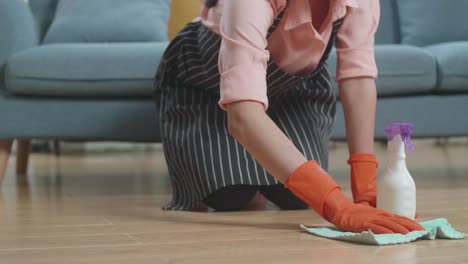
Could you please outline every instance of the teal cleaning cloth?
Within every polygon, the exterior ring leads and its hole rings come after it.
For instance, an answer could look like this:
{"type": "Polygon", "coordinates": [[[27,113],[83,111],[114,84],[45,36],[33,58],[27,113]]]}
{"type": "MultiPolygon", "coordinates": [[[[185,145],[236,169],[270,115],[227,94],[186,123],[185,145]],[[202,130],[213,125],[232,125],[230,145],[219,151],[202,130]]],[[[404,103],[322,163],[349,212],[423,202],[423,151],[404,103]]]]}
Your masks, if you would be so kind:
{"type": "Polygon", "coordinates": [[[379,245],[388,245],[408,243],[421,239],[434,239],[438,238],[443,239],[463,239],[466,234],[456,231],[445,218],[441,218],[419,223],[427,230],[423,231],[414,231],[405,235],[401,234],[373,234],[370,230],[361,233],[357,233],[340,231],[335,228],[309,228],[301,224],[301,228],[312,234],[322,237],[338,240],[364,244],[379,245]]]}

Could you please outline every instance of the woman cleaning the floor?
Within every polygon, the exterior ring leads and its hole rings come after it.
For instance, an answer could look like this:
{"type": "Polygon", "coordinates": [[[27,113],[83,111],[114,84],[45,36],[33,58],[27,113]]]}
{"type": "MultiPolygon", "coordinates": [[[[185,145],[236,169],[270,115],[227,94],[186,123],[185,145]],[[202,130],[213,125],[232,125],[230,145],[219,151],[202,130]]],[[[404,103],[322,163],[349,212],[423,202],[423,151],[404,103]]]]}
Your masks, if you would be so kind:
{"type": "Polygon", "coordinates": [[[373,153],[374,125],[376,101],[375,81],[377,70],[374,59],[374,37],[379,21],[379,1],[373,0],[217,0],[206,0],[200,12],[201,19],[188,24],[171,42],[164,55],[156,76],[156,97],[161,108],[161,116],[163,145],[173,188],[173,200],[164,208],[170,210],[190,210],[200,202],[219,211],[239,210],[247,206],[258,192],[282,209],[302,209],[310,207],[325,219],[345,231],[359,232],[371,229],[376,233],[407,233],[414,230],[424,230],[419,224],[407,218],[375,209],[376,199],[375,179],[377,172],[377,162],[373,153]],[[337,78],[340,96],[344,107],[350,159],[353,201],[349,200],[327,171],[327,146],[335,115],[335,96],[325,61],[334,44],[338,55],[337,78]]]}

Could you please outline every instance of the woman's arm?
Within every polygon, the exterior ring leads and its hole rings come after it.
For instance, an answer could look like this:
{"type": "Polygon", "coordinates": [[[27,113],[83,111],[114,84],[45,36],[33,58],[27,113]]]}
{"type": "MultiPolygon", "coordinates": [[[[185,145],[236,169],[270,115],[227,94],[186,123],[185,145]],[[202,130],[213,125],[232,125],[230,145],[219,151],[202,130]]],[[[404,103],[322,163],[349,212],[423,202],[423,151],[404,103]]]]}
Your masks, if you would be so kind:
{"type": "Polygon", "coordinates": [[[228,131],[270,174],[283,183],[290,174],[302,164],[308,160],[302,154],[278,127],[265,112],[263,104],[252,101],[240,101],[242,102],[229,103],[226,107],[228,118],[228,131]]]}
{"type": "Polygon", "coordinates": [[[315,210],[321,216],[343,230],[354,232],[366,231],[370,229],[375,233],[406,233],[416,230],[425,230],[422,226],[410,219],[390,214],[372,207],[354,204],[346,197],[333,179],[314,161],[307,161],[289,140],[265,113],[263,104],[257,102],[244,101],[227,104],[226,106],[228,117],[228,132],[239,141],[255,158],[258,162],[276,178],[284,183],[286,187],[315,210]]]}
{"type": "Polygon", "coordinates": [[[349,8],[342,24],[338,31],[336,45],[338,58],[337,65],[337,78],[340,88],[340,95],[342,99],[345,117],[347,139],[350,155],[347,163],[351,166],[351,186],[354,202],[361,204],[376,205],[376,188],[375,181],[377,174],[377,162],[373,150],[376,103],[376,93],[375,82],[378,72],[375,60],[374,43],[380,17],[380,8],[379,1],[359,1],[359,8],[349,8]]]}
{"type": "Polygon", "coordinates": [[[345,117],[346,135],[350,154],[359,153],[374,153],[374,137],[376,102],[377,101],[375,80],[372,78],[352,78],[343,80],[339,84],[339,90],[345,117]]]}
{"type": "Polygon", "coordinates": [[[340,96],[342,100],[345,114],[346,130],[350,154],[359,153],[373,153],[374,127],[376,103],[376,94],[375,79],[378,73],[375,61],[374,46],[374,37],[379,24],[380,14],[380,8],[379,1],[359,1],[359,8],[349,8],[342,25],[338,31],[336,44],[338,60],[337,63],[337,80],[339,84],[340,96]]]}
{"type": "Polygon", "coordinates": [[[271,174],[280,181],[284,182],[287,177],[297,168],[307,160],[276,125],[265,112],[268,107],[266,72],[269,53],[266,49],[268,43],[266,39],[267,33],[275,17],[284,6],[283,1],[262,0],[258,1],[244,0],[233,0],[229,1],[223,1],[222,10],[223,15],[220,22],[220,34],[222,38],[219,59],[219,65],[221,77],[219,106],[227,111],[229,133],[271,174]]]}
{"type": "Polygon", "coordinates": [[[377,174],[377,162],[373,153],[374,147],[374,132],[376,104],[377,100],[375,82],[373,78],[354,78],[344,80],[340,82],[340,94],[344,110],[347,140],[350,156],[348,163],[351,167],[351,186],[354,202],[365,205],[376,206],[376,186],[375,181],[377,174]]]}

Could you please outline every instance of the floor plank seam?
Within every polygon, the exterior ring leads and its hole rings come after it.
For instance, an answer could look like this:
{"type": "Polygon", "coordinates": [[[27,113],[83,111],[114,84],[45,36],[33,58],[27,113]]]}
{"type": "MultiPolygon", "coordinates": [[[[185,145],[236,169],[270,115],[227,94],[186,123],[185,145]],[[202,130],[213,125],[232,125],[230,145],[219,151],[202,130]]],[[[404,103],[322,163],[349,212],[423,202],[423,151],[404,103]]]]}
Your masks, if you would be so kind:
{"type": "Polygon", "coordinates": [[[137,243],[141,245],[142,243],[143,245],[143,243],[129,234],[125,234],[126,236],[137,243]]]}
{"type": "Polygon", "coordinates": [[[91,246],[93,245],[85,246],[75,246],[55,247],[40,247],[34,248],[36,247],[26,248],[16,248],[4,249],[0,249],[0,253],[2,251],[13,251],[32,250],[45,250],[64,249],[69,249],[88,248],[104,248],[113,247],[132,246],[139,246],[142,244],[117,244],[115,245],[97,245],[91,246]]]}

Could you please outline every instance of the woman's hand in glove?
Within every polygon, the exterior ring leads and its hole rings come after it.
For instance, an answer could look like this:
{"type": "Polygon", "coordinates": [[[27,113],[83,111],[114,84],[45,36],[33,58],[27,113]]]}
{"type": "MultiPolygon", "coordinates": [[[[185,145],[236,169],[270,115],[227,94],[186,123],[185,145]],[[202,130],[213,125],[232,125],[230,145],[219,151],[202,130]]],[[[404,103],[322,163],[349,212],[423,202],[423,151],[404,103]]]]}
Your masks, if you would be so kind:
{"type": "Polygon", "coordinates": [[[352,203],[339,189],[334,189],[328,196],[323,206],[324,218],[333,224],[341,230],[360,233],[361,232],[370,230],[377,234],[386,234],[397,233],[406,234],[412,231],[419,230],[426,230],[416,222],[408,218],[383,211],[370,206],[352,203]]]}

